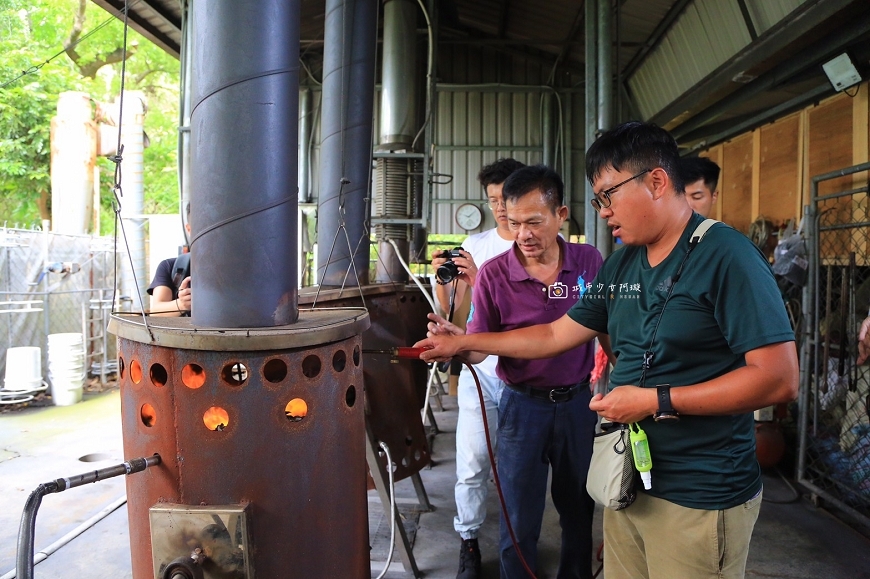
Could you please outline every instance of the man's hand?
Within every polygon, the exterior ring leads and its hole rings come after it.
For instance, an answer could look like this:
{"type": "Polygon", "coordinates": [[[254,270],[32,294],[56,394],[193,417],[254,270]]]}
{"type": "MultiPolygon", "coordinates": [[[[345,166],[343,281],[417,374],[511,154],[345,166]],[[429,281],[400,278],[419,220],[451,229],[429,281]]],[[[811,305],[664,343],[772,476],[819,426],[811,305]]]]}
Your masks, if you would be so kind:
{"type": "Polygon", "coordinates": [[[191,311],[191,296],[192,290],[190,286],[191,284],[191,277],[187,276],[181,283],[179,287],[177,302],[179,311],[191,311]]]}
{"type": "Polygon", "coordinates": [[[465,335],[465,330],[448,321],[442,317],[433,313],[431,313],[427,316],[430,321],[427,325],[427,337],[446,335],[465,335]]]}
{"type": "Polygon", "coordinates": [[[657,391],[653,388],[642,388],[635,386],[627,385],[614,388],[607,395],[595,394],[589,404],[589,408],[607,421],[622,423],[628,423],[637,422],[654,414],[658,408],[657,391]]]}
{"type": "Polygon", "coordinates": [[[460,350],[460,335],[447,333],[438,335],[429,332],[427,338],[414,344],[413,347],[417,348],[422,347],[428,349],[420,355],[420,359],[429,362],[441,362],[450,361],[460,350]]]}
{"type": "Polygon", "coordinates": [[[863,364],[870,356],[870,317],[867,317],[863,322],[860,329],[858,337],[859,342],[858,345],[858,351],[859,353],[857,363],[859,365],[863,364]]]}

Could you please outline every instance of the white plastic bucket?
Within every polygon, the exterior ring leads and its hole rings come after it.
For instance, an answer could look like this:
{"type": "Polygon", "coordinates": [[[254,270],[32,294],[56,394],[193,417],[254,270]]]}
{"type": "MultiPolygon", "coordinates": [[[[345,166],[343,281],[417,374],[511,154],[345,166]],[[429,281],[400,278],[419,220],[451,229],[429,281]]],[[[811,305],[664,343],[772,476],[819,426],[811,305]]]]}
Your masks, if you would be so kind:
{"type": "Polygon", "coordinates": [[[41,347],[15,347],[7,349],[4,389],[9,391],[20,392],[32,391],[39,388],[42,384],[41,347]]]}
{"type": "Polygon", "coordinates": [[[83,338],[81,333],[61,333],[48,335],[48,374],[51,384],[51,393],[54,404],[58,406],[68,406],[81,401],[84,381],[84,361],[83,338]]]}

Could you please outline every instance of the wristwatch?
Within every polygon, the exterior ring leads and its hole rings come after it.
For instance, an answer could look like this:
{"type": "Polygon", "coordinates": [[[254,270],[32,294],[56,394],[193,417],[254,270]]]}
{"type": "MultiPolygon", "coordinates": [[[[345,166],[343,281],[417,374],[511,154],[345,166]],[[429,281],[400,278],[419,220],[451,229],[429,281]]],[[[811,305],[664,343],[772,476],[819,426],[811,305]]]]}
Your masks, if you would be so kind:
{"type": "Polygon", "coordinates": [[[654,413],[653,417],[656,422],[665,422],[670,421],[675,422],[679,420],[679,415],[672,406],[670,394],[670,385],[668,384],[656,385],[658,404],[658,411],[654,413]]]}

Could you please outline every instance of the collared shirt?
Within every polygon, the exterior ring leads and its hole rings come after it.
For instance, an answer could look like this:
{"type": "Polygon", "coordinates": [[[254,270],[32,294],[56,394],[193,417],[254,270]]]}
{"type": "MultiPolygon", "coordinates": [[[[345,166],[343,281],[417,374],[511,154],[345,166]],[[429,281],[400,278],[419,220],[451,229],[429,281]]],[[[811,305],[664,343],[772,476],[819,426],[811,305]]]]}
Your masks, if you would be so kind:
{"type": "MultiPolygon", "coordinates": [[[[551,322],[563,316],[586,290],[600,268],[603,261],[599,251],[590,245],[567,243],[559,237],[562,266],[555,282],[548,287],[528,274],[517,256],[519,250],[515,244],[510,250],[486,262],[479,270],[472,298],[472,308],[467,326],[467,333],[497,332],[551,322]]],[[[593,368],[594,345],[590,343],[573,349],[553,358],[536,360],[525,360],[500,356],[497,368],[498,377],[510,384],[524,384],[538,388],[551,388],[576,384],[586,378],[593,368]]]]}

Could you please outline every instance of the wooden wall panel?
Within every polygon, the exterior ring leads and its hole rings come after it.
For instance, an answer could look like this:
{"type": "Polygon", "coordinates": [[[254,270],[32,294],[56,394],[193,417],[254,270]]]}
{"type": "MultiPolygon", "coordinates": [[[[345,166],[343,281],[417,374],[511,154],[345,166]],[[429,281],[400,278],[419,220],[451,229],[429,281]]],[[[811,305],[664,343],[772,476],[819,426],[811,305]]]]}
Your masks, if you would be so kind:
{"type": "MultiPolygon", "coordinates": [[[[808,112],[809,129],[808,150],[809,177],[853,165],[852,100],[845,95],[841,94],[825,101],[808,112]]],[[[822,195],[851,188],[851,177],[846,177],[820,183],[819,194],[822,195]]]]}
{"type": "Polygon", "coordinates": [[[759,214],[778,225],[792,219],[799,219],[800,215],[796,212],[800,196],[799,159],[799,114],[795,114],[759,129],[760,137],[760,153],[758,166],[759,178],[759,214]]]}
{"type": "Polygon", "coordinates": [[[748,232],[751,221],[752,199],[753,139],[752,134],[748,133],[723,144],[723,150],[720,180],[720,196],[722,211],[722,221],[743,232],[748,232]]]}
{"type": "MultiPolygon", "coordinates": [[[[853,165],[853,107],[852,100],[842,93],[823,102],[808,112],[808,127],[807,160],[809,177],[811,177],[853,165]]],[[[823,263],[848,264],[848,254],[852,250],[850,236],[848,230],[840,230],[820,234],[820,256],[823,263]]],[[[825,201],[819,207],[819,212],[823,214],[820,224],[851,223],[853,210],[851,197],[840,197],[825,201]]],[[[852,176],[847,176],[820,182],[818,192],[820,196],[852,189],[852,176]]]]}

